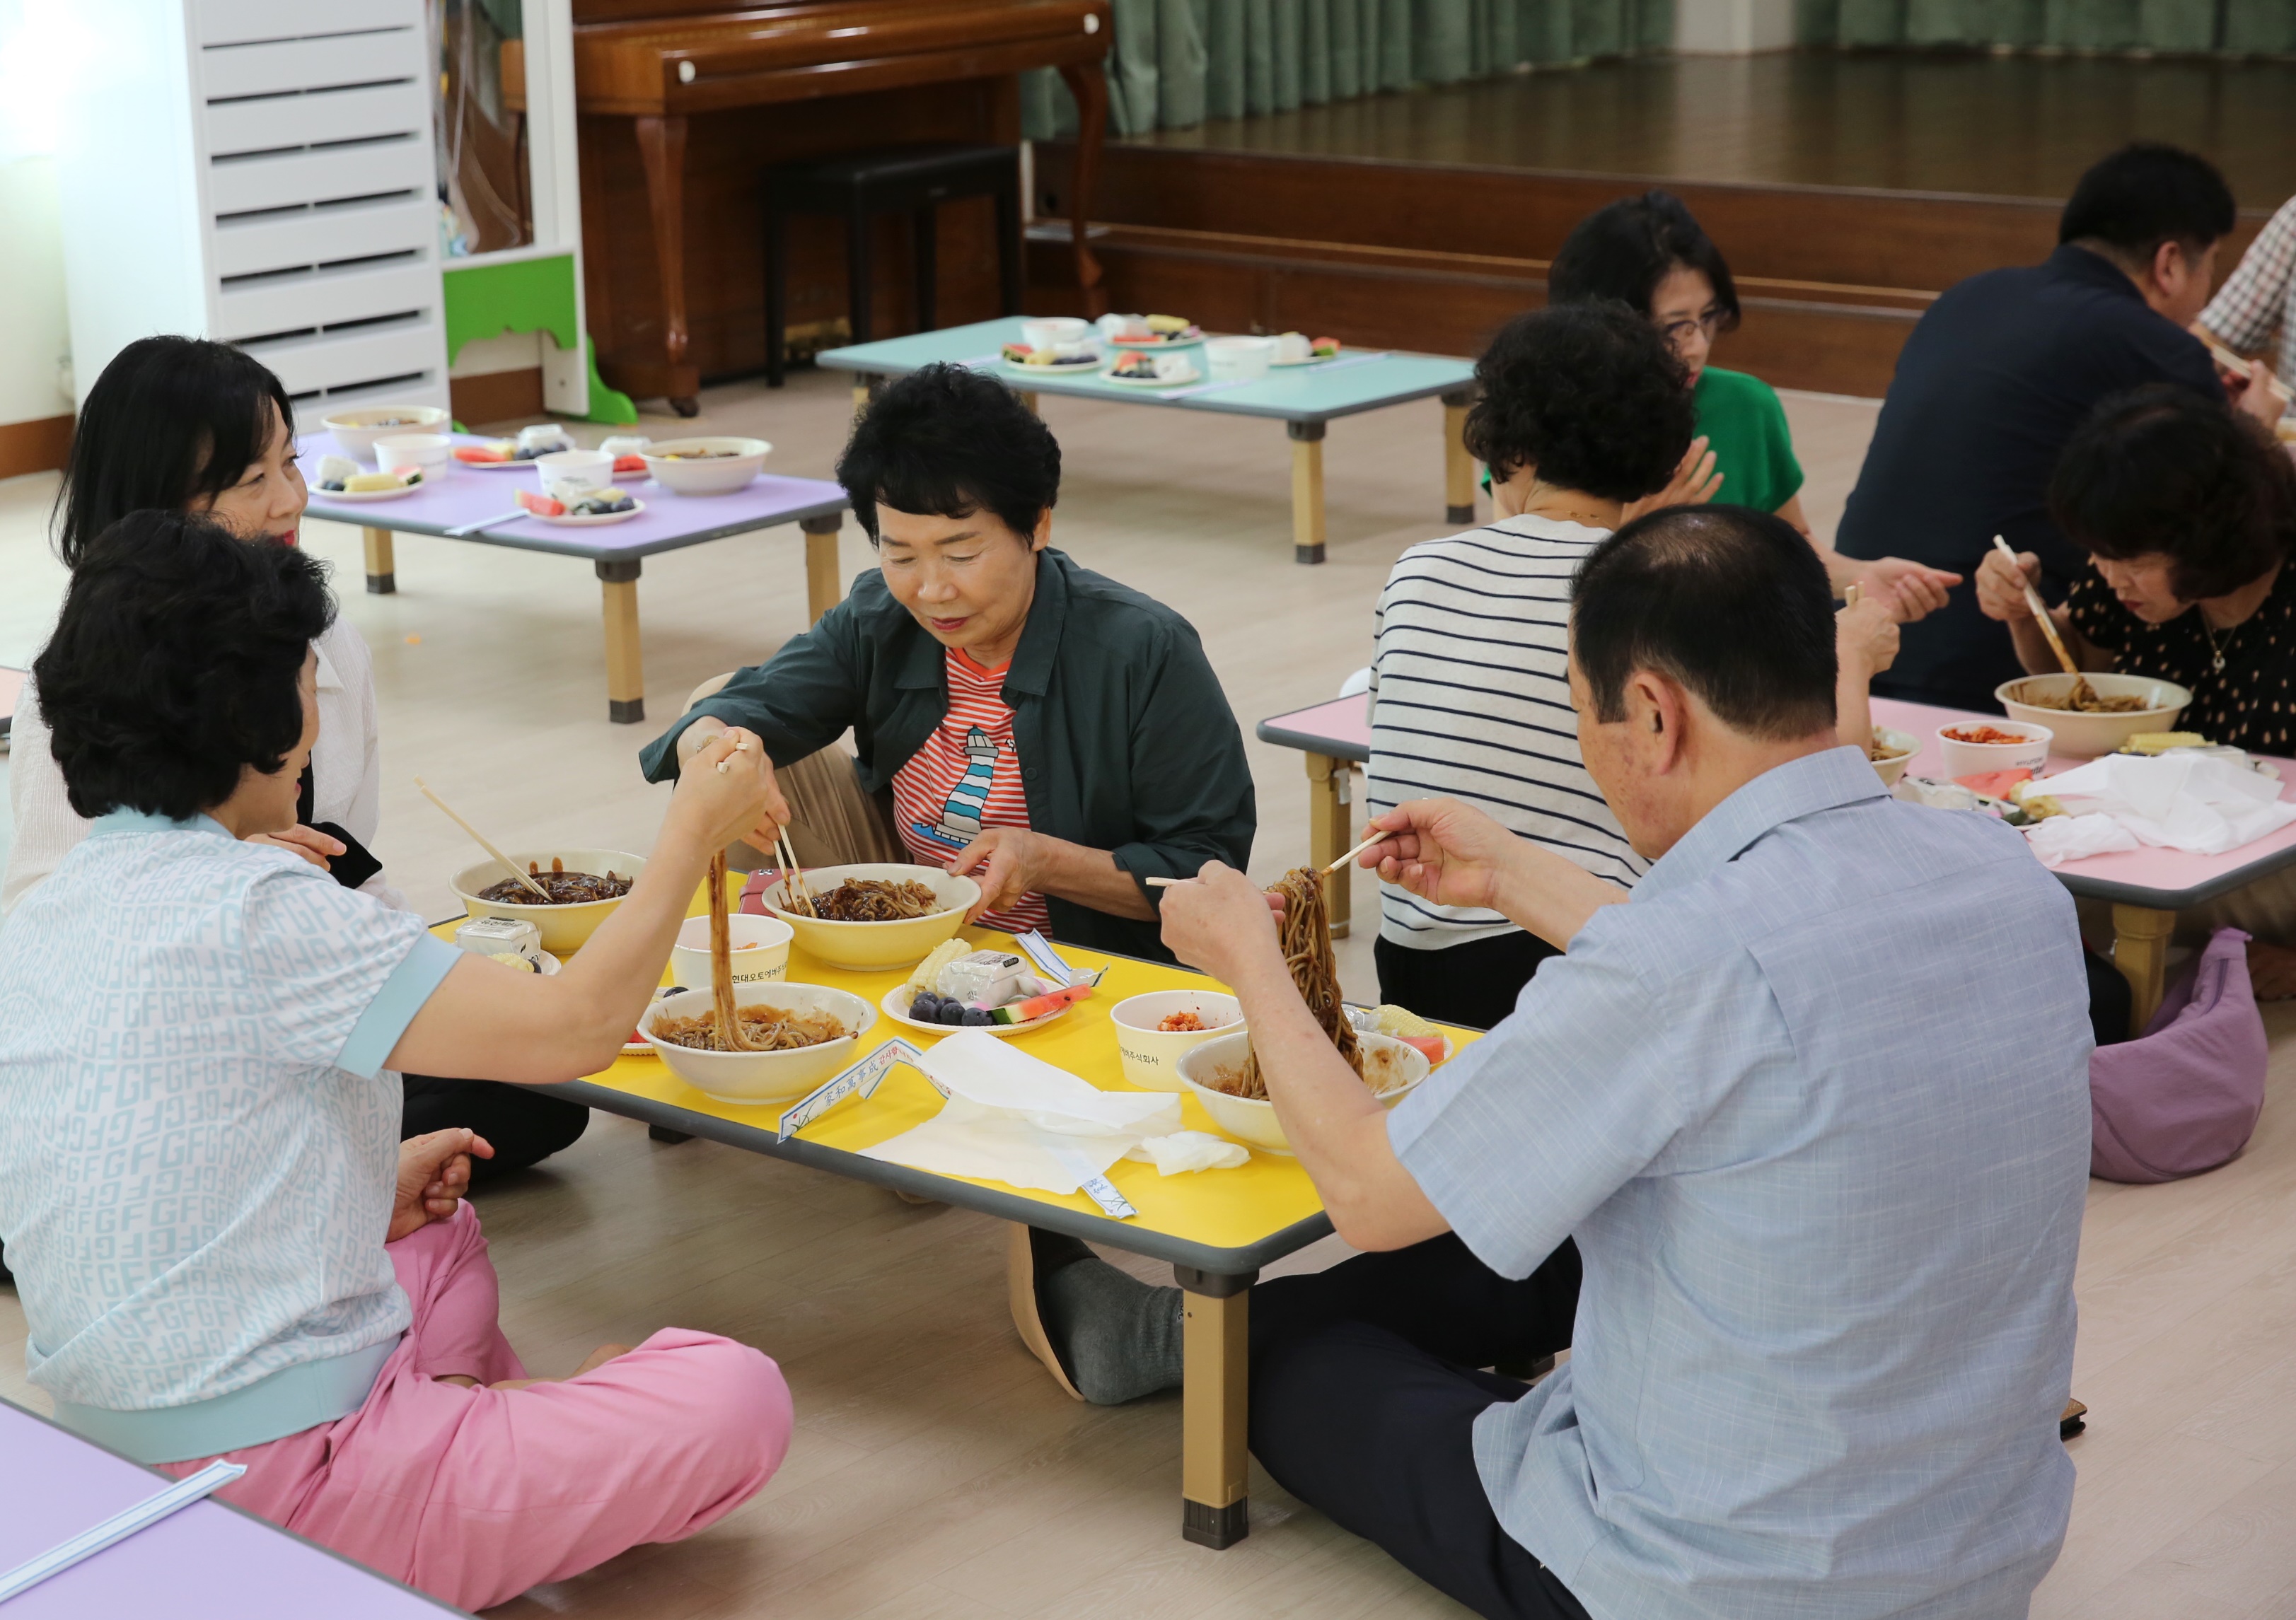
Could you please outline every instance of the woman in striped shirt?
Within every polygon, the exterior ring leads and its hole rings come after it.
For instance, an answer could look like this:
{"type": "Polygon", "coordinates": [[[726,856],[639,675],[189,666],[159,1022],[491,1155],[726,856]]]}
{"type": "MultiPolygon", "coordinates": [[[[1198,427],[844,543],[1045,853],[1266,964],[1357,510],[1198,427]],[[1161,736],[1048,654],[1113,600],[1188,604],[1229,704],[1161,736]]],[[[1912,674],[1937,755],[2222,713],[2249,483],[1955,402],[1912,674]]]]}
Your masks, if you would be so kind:
{"type": "MultiPolygon", "coordinates": [[[[1466,421],[1466,444],[1491,470],[1496,521],[1476,530],[1411,547],[1394,568],[1376,605],[1372,751],[1367,768],[1369,812],[1375,817],[1410,799],[1446,797],[1467,803],[1626,890],[1645,869],[1581,763],[1566,675],[1570,585],[1578,563],[1620,522],[1621,507],[1666,487],[1692,439],[1695,413],[1684,367],[1657,328],[1615,304],[1554,307],[1517,317],[1495,338],[1476,367],[1481,397],[1466,421]]],[[[1431,1017],[1488,1028],[1505,1015],[1540,961],[1560,952],[1489,910],[1437,905],[1388,884],[1375,953],[1382,998],[1431,1017]]]]}

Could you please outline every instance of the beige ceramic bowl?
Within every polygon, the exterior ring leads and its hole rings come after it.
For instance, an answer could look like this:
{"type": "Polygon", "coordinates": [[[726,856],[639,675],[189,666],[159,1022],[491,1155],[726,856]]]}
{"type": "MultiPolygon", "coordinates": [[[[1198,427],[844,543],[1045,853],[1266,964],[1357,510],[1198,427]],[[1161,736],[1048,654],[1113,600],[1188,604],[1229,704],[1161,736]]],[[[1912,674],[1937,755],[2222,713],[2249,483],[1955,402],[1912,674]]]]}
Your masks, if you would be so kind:
{"type": "Polygon", "coordinates": [[[807,870],[805,884],[816,896],[826,894],[849,878],[920,881],[936,889],[940,908],[924,917],[890,922],[849,922],[821,920],[789,908],[785,880],[766,889],[762,898],[767,909],[792,928],[798,945],[827,965],[864,972],[912,967],[958,931],[970,911],[980,902],[981,891],[973,879],[953,876],[935,867],[890,863],[861,863],[807,870]]]}
{"type": "Polygon", "coordinates": [[[1232,995],[1210,990],[1179,989],[1143,994],[1128,998],[1110,1010],[1126,1080],[1142,1088],[1177,1092],[1186,1090],[1177,1067],[1181,1057],[1196,1046],[1243,1028],[1240,1002],[1232,995]],[[1156,1027],[1162,1019],[1180,1010],[1193,1012],[1210,1027],[1198,1031],[1168,1032],[1156,1027]]]}
{"type": "MultiPolygon", "coordinates": [[[[534,923],[539,931],[543,950],[562,956],[578,950],[620,903],[620,898],[565,905],[507,903],[480,899],[478,892],[512,875],[491,858],[455,872],[449,885],[472,915],[504,917],[534,923]]],[[[505,852],[523,872],[529,862],[548,871],[554,857],[563,861],[566,871],[603,874],[609,871],[634,880],[646,863],[644,857],[616,850],[562,849],[505,852]]]]}
{"type": "Polygon", "coordinates": [[[2035,695],[2062,696],[2079,677],[2061,673],[2023,676],[2000,684],[1994,696],[2012,719],[2048,727],[2054,733],[2055,751],[2070,757],[2091,757],[2117,751],[2133,734],[2176,730],[2176,722],[2193,699],[2190,691],[2174,683],[2147,676],[2101,673],[2086,675],[2092,689],[2103,697],[2138,697],[2147,700],[2144,709],[2122,713],[2086,713],[2034,706],[2029,700],[2035,695]]]}
{"type": "MultiPolygon", "coordinates": [[[[776,917],[736,913],[728,917],[732,978],[736,986],[784,980],[793,929],[776,917]]],[[[681,927],[671,951],[670,966],[673,982],[684,988],[709,988],[712,978],[709,917],[689,918],[681,927]]]]}
{"type": "Polygon", "coordinates": [[[733,493],[745,487],[758,476],[773,446],[767,441],[738,437],[700,437],[657,442],[641,453],[652,479],[663,487],[679,495],[696,496],[733,493]],[[679,454],[691,454],[701,452],[718,453],[699,459],[678,459],[679,454]]]}
{"type": "Polygon", "coordinates": [[[1918,740],[1909,733],[1877,725],[1873,730],[1876,744],[1893,750],[1889,757],[1870,761],[1884,786],[1894,787],[1903,775],[1913,756],[1919,749],[1918,740]]]}
{"type": "Polygon", "coordinates": [[[375,440],[387,436],[443,434],[450,430],[449,412],[436,406],[374,406],[344,412],[322,419],[322,427],[332,436],[346,455],[372,462],[375,440]]]}
{"type": "Polygon", "coordinates": [[[718,1100],[742,1104],[791,1101],[802,1097],[854,1061],[858,1041],[876,1022],[877,1010],[858,996],[827,986],[787,983],[767,983],[735,987],[736,1006],[770,1006],[791,1011],[824,1010],[838,1018],[849,1032],[845,1037],[808,1047],[766,1052],[718,1052],[684,1046],[657,1038],[652,1032],[660,1019],[701,1015],[712,1009],[712,993],[707,989],[684,991],[654,1002],[642,1017],[639,1030],[672,1073],[718,1100]]]}
{"type": "MultiPolygon", "coordinates": [[[[1288,1156],[1292,1152],[1271,1102],[1230,1096],[1206,1083],[1242,1068],[1249,1050],[1249,1034],[1227,1035],[1194,1047],[1182,1056],[1177,1066],[1181,1078],[1222,1131],[1255,1149],[1288,1156]]],[[[1358,1033],[1366,1073],[1381,1102],[1390,1108],[1429,1075],[1431,1066],[1424,1053],[1399,1040],[1376,1033],[1358,1033]]]]}

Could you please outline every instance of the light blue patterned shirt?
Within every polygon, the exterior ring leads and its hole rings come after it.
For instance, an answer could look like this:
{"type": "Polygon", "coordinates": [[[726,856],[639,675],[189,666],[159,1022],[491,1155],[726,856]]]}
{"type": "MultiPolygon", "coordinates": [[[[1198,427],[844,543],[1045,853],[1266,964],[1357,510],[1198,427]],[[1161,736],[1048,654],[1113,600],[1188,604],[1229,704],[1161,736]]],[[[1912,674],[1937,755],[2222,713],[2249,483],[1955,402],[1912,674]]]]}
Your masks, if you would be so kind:
{"type": "Polygon", "coordinates": [[[0,928],[0,1233],[26,1309],[30,1379],[70,1404],[135,1412],[228,1395],[285,1370],[371,1349],[405,1331],[411,1313],[383,1246],[395,1187],[401,1097],[398,1078],[381,1067],[406,1026],[458,957],[412,915],[392,910],[281,849],[236,841],[210,818],[184,822],[126,811],[104,817],[0,928]]]}
{"type": "Polygon", "coordinates": [[[2056,1436],[2075,1343],[2073,1280],[2089,1156],[2087,993],[2071,900],[2010,829],[1972,814],[1920,808],[1888,798],[1858,751],[1841,748],[1775,767],[1720,804],[1526,987],[1513,1015],[1428,1080],[1390,1116],[1390,1137],[1404,1165],[1472,1252],[1503,1275],[1526,1277],[1566,1236],[1577,1239],[1585,1270],[1570,1360],[1521,1400],[1486,1410],[1473,1431],[1478,1469],[1501,1524],[1602,1620],[2021,1616],[2063,1539],[2075,1476],[2056,1436]]]}

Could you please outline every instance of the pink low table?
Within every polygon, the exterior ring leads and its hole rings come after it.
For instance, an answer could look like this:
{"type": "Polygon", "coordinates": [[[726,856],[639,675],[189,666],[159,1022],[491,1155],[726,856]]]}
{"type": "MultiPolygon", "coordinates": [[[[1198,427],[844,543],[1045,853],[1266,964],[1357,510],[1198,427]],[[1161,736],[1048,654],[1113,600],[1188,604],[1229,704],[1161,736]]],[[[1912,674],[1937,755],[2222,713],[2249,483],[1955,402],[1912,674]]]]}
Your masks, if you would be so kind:
{"type": "MultiPolygon", "coordinates": [[[[1360,693],[1259,721],[1255,734],[1261,740],[1303,750],[1309,785],[1309,863],[1318,868],[1329,865],[1355,843],[1350,809],[1353,766],[1368,759],[1371,737],[1369,695],[1360,693]]],[[[1332,936],[1345,937],[1350,927],[1351,898],[1348,874],[1341,872],[1325,879],[1325,900],[1332,936]]]]}
{"type": "MultiPolygon", "coordinates": [[[[832,482],[765,475],[738,492],[713,496],[681,496],[642,477],[616,480],[648,510],[619,524],[558,526],[517,511],[516,490],[540,488],[533,468],[476,472],[460,465],[407,495],[378,502],[350,502],[317,489],[316,458],[340,450],[331,434],[318,432],[299,439],[299,462],[311,487],[308,516],[358,527],[364,531],[367,591],[381,595],[395,592],[394,533],[415,534],[589,559],[601,580],[610,719],[632,724],[645,717],[636,591],[644,557],[793,521],[805,534],[809,623],[840,598],[836,538],[849,502],[841,487],[832,482]]],[[[457,443],[486,442],[475,435],[454,435],[457,443]]]]}
{"type": "MultiPolygon", "coordinates": [[[[2066,863],[2054,871],[2074,895],[2106,901],[2112,906],[2115,964],[2129,981],[2134,996],[2133,1024],[2140,1032],[2159,1005],[2165,978],[2166,953],[2177,912],[2221,896],[2296,862],[2296,823],[2221,855],[2203,855],[2155,847],[2102,855],[2066,863]]],[[[1919,738],[1923,745],[1907,766],[1908,774],[1936,778],[1944,774],[1935,732],[1943,725],[2001,717],[1877,698],[1872,705],[1876,723],[1919,738]]],[[[2296,795],[2296,762],[2276,758],[2284,799],[2296,795]]],[[[2052,774],[2086,762],[2068,757],[2052,757],[2043,774],[2052,774]]]]}
{"type": "MultiPolygon", "coordinates": [[[[2218,898],[2296,862],[2296,823],[2223,855],[2202,855],[2152,847],[2088,857],[2054,870],[2072,894],[2111,903],[2115,933],[2114,961],[2133,986],[2136,1027],[2142,1029],[2160,1003],[2165,975],[2166,952],[2177,911],[2218,898]]],[[[1368,760],[1371,737],[1369,697],[1359,694],[1264,719],[1255,730],[1259,740],[1304,751],[1310,786],[1310,856],[1325,864],[1353,843],[1349,810],[1350,766],[1368,760]]],[[[1910,775],[1944,776],[1935,733],[1944,724],[2001,718],[1877,698],[1872,704],[1876,723],[1915,735],[1923,744],[1907,767],[1910,775]]],[[[2284,798],[2296,797],[2296,761],[2277,760],[2284,798]]],[[[1331,898],[1335,935],[1342,931],[1347,912],[1345,888],[1331,898]]],[[[2084,762],[2070,757],[2053,757],[2046,770],[2052,773],[2084,762]]]]}

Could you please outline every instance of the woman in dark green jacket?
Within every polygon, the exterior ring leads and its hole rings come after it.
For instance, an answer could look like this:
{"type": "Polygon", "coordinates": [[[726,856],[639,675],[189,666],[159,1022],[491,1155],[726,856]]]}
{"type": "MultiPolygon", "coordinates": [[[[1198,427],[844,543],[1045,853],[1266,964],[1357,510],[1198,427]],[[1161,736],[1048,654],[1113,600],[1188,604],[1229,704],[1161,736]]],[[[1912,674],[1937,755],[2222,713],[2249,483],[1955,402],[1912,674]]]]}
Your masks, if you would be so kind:
{"type": "MultiPolygon", "coordinates": [[[[1165,960],[1150,876],[1190,877],[1212,858],[1241,868],[1248,862],[1257,814],[1239,730],[1193,629],[1177,613],[1048,549],[1060,451],[1049,430],[1001,383],[960,367],[931,366],[889,385],[858,421],[837,472],[880,553],[880,569],[858,577],[849,596],[763,666],[742,669],[705,697],[641,756],[649,780],[673,781],[680,757],[729,724],[755,731],[783,776],[810,769],[815,782],[849,774],[904,853],[880,853],[976,877],[985,896],[974,920],[1002,929],[1043,928],[1055,939],[1165,960]],[[829,748],[850,727],[859,757],[849,767],[829,748]]],[[[770,848],[773,827],[760,827],[756,842],[770,848]]]]}

